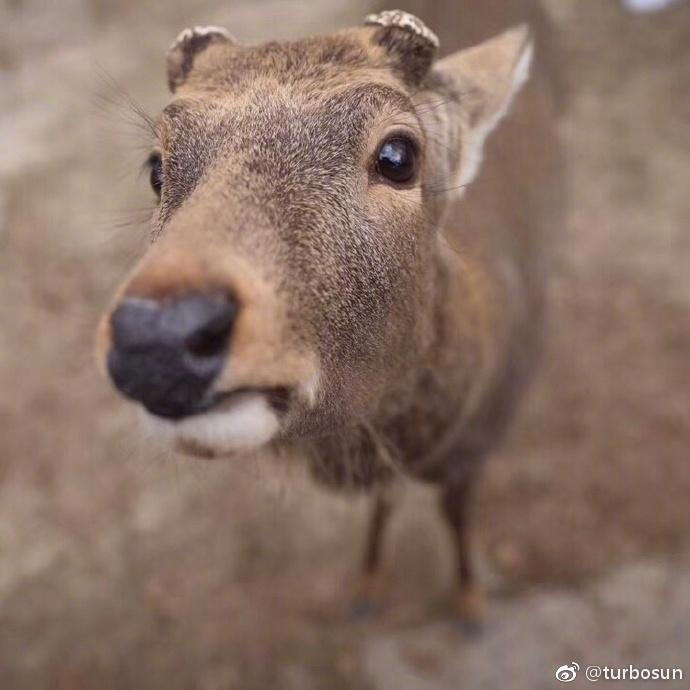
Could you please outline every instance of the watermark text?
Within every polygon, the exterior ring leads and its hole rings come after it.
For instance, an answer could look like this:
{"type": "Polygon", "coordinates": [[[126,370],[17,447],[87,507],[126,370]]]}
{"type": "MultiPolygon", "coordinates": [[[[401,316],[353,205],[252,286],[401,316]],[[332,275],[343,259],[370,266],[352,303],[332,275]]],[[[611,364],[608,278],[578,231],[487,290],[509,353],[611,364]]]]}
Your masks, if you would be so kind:
{"type": "Polygon", "coordinates": [[[684,681],[684,671],[680,668],[641,667],[631,664],[627,666],[616,667],[592,665],[582,668],[577,662],[562,665],[555,670],[555,676],[558,681],[565,683],[573,682],[581,672],[588,681],[597,682],[601,680],[610,681],[624,680],[629,681],[639,680],[644,681],[684,681]]]}

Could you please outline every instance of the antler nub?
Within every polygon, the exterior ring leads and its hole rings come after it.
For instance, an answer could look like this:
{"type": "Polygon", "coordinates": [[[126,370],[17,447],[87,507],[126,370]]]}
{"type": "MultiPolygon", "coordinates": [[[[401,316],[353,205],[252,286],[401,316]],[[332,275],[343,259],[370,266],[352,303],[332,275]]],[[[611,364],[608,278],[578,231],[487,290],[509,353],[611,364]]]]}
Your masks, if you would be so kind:
{"type": "Polygon", "coordinates": [[[389,10],[378,13],[368,15],[364,21],[364,25],[378,25],[384,27],[396,27],[416,35],[428,42],[434,48],[438,48],[440,43],[438,37],[417,17],[409,13],[399,10],[389,10]]]}
{"type": "Polygon", "coordinates": [[[212,26],[198,26],[191,28],[187,28],[180,32],[171,45],[169,50],[172,51],[178,48],[184,43],[190,41],[196,37],[199,37],[215,35],[231,42],[235,42],[232,36],[224,27],[212,26]]]}
{"type": "Polygon", "coordinates": [[[195,56],[205,50],[212,43],[231,45],[235,41],[225,28],[216,26],[197,27],[184,29],[177,37],[170,47],[167,57],[168,82],[170,90],[174,92],[187,78],[190,71],[193,67],[195,56]]]}

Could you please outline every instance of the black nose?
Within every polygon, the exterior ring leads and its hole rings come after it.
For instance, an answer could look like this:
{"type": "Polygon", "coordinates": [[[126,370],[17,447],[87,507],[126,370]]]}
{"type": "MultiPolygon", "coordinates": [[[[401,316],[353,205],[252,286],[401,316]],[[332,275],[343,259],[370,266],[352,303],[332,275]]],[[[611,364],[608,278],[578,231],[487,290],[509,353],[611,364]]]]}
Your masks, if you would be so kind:
{"type": "Polygon", "coordinates": [[[189,294],[173,300],[160,302],[139,298],[126,298],[116,309],[111,317],[112,333],[112,346],[108,356],[108,370],[115,385],[124,395],[143,404],[149,412],[163,417],[178,418],[202,412],[214,402],[209,387],[223,367],[237,306],[224,295],[189,294]]]}

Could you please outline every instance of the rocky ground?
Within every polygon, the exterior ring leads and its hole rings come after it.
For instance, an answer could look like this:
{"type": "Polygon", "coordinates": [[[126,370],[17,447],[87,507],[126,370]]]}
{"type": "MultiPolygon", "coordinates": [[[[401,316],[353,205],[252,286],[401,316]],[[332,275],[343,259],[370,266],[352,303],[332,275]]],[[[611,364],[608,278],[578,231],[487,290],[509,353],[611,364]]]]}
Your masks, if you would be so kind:
{"type": "Polygon", "coordinates": [[[227,25],[242,41],[302,34],[359,21],[367,2],[300,4],[276,0],[172,2],[121,0],[6,0],[0,7],[0,688],[4,690],[146,690],[507,688],[555,688],[554,669],[563,664],[682,666],[690,678],[690,365],[689,360],[690,250],[690,4],[641,17],[626,14],[613,0],[547,0],[563,49],[568,104],[563,125],[572,202],[567,221],[558,231],[554,268],[552,320],[545,367],[509,442],[491,462],[482,487],[479,522],[483,568],[493,596],[483,635],[467,637],[443,612],[451,577],[450,551],[429,492],[410,486],[387,543],[388,604],[376,619],[355,621],[345,615],[366,504],[325,494],[304,481],[297,464],[282,467],[259,458],[230,463],[197,464],[158,451],[135,430],[132,414],[97,376],[91,354],[94,325],[110,293],[142,247],[149,190],[137,171],[148,144],[127,103],[130,97],[152,113],[165,102],[162,54],[179,29],[191,23],[227,25]]]}

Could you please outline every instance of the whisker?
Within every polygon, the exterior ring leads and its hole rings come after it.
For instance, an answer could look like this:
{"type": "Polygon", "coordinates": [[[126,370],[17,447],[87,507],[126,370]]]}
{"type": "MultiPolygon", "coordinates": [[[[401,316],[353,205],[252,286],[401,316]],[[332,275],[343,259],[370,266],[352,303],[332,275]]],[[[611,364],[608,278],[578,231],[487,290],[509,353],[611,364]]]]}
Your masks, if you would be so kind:
{"type": "Polygon", "coordinates": [[[159,132],[158,125],[154,117],[147,113],[145,109],[134,98],[106,69],[99,65],[95,68],[98,75],[107,92],[94,92],[95,105],[105,114],[110,114],[113,110],[117,113],[119,121],[123,121],[139,133],[143,132],[149,137],[158,138],[159,132]]]}
{"type": "Polygon", "coordinates": [[[432,194],[433,195],[446,193],[457,190],[462,189],[469,186],[466,182],[465,184],[458,185],[445,188],[438,189],[434,189],[430,187],[426,187],[424,191],[428,194],[432,194]]]}

